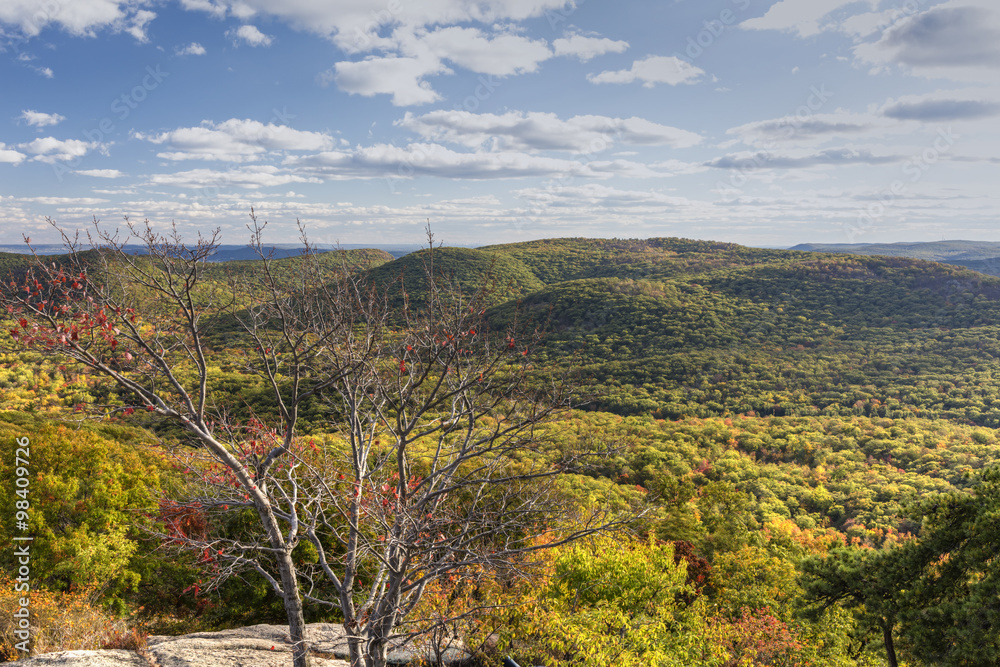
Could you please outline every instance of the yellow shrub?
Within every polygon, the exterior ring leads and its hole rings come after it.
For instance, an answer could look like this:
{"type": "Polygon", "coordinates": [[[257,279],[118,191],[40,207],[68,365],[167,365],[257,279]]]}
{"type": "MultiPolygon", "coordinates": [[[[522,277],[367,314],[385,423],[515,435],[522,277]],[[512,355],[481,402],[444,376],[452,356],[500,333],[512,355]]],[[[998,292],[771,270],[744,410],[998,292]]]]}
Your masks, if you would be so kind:
{"type": "Polygon", "coordinates": [[[16,620],[11,613],[19,607],[18,598],[30,595],[30,655],[67,650],[96,650],[114,642],[116,637],[132,634],[127,628],[125,621],[115,619],[93,603],[94,591],[61,593],[34,589],[28,594],[14,591],[15,582],[5,575],[0,575],[0,609],[7,610],[0,618],[0,659],[11,661],[28,656],[14,647],[20,641],[14,633],[16,620]]]}

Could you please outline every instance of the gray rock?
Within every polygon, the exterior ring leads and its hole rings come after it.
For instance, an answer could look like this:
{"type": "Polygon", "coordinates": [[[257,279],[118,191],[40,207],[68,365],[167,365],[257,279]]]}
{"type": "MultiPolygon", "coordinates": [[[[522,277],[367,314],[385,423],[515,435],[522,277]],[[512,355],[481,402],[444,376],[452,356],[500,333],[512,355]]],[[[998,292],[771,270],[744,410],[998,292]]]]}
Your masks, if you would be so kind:
{"type": "Polygon", "coordinates": [[[79,667],[149,667],[149,663],[136,652],[125,650],[73,650],[45,654],[17,661],[17,666],[46,667],[64,666],[79,667]]]}
{"type": "MultiPolygon", "coordinates": [[[[149,638],[149,651],[166,667],[190,663],[168,662],[162,658],[175,651],[177,646],[190,641],[199,640],[224,643],[236,647],[239,641],[261,641],[275,645],[288,645],[290,641],[287,626],[261,624],[209,633],[196,633],[177,637],[155,636],[149,638]]],[[[329,655],[340,660],[348,660],[349,650],[345,630],[341,624],[315,623],[306,626],[307,636],[311,643],[311,650],[317,653],[329,655]]],[[[390,641],[388,656],[389,663],[404,665],[413,662],[419,654],[428,654],[410,645],[403,645],[402,639],[390,641]]],[[[447,665],[460,663],[468,657],[461,643],[457,642],[443,652],[443,662],[447,665]]]]}
{"type": "MultiPolygon", "coordinates": [[[[258,625],[213,632],[195,633],[178,636],[151,636],[148,641],[148,651],[161,667],[180,667],[184,666],[209,667],[284,667],[291,664],[291,646],[287,626],[258,625]]],[[[349,667],[346,661],[314,657],[313,664],[317,667],[349,667]]],[[[307,637],[325,637],[325,633],[317,633],[313,626],[307,626],[307,637]]],[[[311,647],[324,653],[333,652],[311,647]]]]}
{"type": "MultiPolygon", "coordinates": [[[[288,667],[292,661],[291,646],[284,642],[273,643],[269,640],[237,637],[219,639],[180,637],[172,641],[165,641],[148,650],[160,667],[288,667]]],[[[349,667],[346,661],[313,657],[312,664],[316,667],[349,667]]]]}
{"type": "MultiPolygon", "coordinates": [[[[176,636],[151,636],[148,641],[147,652],[149,659],[139,653],[125,650],[67,651],[42,655],[18,662],[26,667],[60,666],[83,667],[286,667],[291,664],[291,644],[287,626],[261,624],[241,628],[176,636]]],[[[317,623],[307,625],[307,633],[314,656],[312,662],[315,667],[348,667],[348,646],[343,626],[335,624],[317,623]]],[[[390,663],[402,665],[411,663],[420,655],[434,656],[426,649],[403,644],[401,638],[391,642],[388,657],[390,663]]],[[[468,657],[461,644],[456,642],[442,654],[445,665],[457,665],[468,657]]]]}

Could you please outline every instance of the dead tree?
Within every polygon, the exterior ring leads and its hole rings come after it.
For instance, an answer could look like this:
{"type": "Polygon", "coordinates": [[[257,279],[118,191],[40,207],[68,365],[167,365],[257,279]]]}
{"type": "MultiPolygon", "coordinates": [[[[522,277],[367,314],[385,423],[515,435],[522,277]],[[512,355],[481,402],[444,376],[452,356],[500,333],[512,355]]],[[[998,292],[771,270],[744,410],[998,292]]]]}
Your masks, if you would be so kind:
{"type": "Polygon", "coordinates": [[[282,267],[267,254],[262,237],[265,226],[251,212],[251,244],[261,258],[256,273],[236,276],[225,290],[205,277],[206,262],[218,248],[218,232],[187,246],[176,232],[160,236],[148,224],[129,223],[126,236],[98,231],[90,253],[80,253],[78,240],[64,237],[72,251],[61,265],[36,256],[29,269],[7,285],[2,298],[15,325],[10,333],[19,346],[74,362],[112,381],[129,397],[121,416],[144,410],[184,427],[186,449],[179,450],[196,492],[183,503],[164,501],[165,538],[199,552],[216,580],[250,569],[264,577],[286,606],[295,667],[310,664],[302,603],[307,601],[342,613],[353,667],[383,667],[389,643],[430,582],[467,573],[516,569],[529,551],[556,546],[627,523],[635,514],[579,509],[558,492],[557,477],[609,452],[554,452],[540,437],[538,428],[572,406],[571,383],[533,374],[532,354],[540,339],[537,331],[491,330],[486,315],[489,287],[467,296],[436,274],[431,260],[419,305],[390,308],[392,285],[375,285],[345,266],[333,272],[311,252],[282,267]],[[275,413],[237,421],[214,388],[205,321],[224,314],[237,323],[244,343],[227,357],[268,386],[275,413]],[[195,511],[214,516],[250,508],[260,522],[256,534],[238,537],[184,532],[181,518],[195,511]],[[336,442],[319,447],[302,434],[301,413],[306,406],[322,405],[336,442]],[[303,543],[311,545],[312,557],[297,566],[292,552],[303,543]],[[125,245],[130,239],[142,245],[138,255],[125,245]]]}

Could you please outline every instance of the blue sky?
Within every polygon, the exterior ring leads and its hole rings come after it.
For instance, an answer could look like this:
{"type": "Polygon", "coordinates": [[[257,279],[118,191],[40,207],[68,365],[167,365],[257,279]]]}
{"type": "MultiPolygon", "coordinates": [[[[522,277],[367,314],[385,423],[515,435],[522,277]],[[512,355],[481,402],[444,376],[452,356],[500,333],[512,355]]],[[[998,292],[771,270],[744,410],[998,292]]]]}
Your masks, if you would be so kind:
{"type": "Polygon", "coordinates": [[[955,239],[1000,240],[997,187],[1000,164],[1000,7],[996,0],[635,0],[10,0],[0,1],[0,243],[57,240],[45,221],[47,215],[68,229],[84,229],[92,218],[117,226],[126,215],[164,229],[173,221],[184,235],[220,227],[225,243],[242,243],[251,206],[267,221],[270,242],[294,242],[297,219],[319,243],[418,243],[427,221],[445,244],[479,245],[549,237],[687,237],[777,246],[806,242],[880,242],[955,239]]]}

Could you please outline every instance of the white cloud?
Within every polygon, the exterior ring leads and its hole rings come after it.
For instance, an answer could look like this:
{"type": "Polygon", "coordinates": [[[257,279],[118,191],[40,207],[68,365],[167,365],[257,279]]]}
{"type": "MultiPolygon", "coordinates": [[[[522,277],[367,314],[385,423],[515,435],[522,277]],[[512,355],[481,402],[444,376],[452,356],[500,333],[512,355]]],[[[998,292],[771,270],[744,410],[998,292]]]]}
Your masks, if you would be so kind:
{"type": "Polygon", "coordinates": [[[543,40],[533,40],[508,32],[501,32],[491,36],[476,28],[446,27],[428,32],[399,28],[389,38],[381,38],[381,48],[391,52],[384,56],[370,56],[360,61],[341,61],[318,77],[321,84],[335,83],[343,91],[364,96],[391,94],[394,106],[422,105],[438,101],[442,98],[425,79],[429,76],[454,73],[444,61],[481,74],[500,77],[536,71],[540,63],[552,57],[553,53],[543,40]]]}
{"type": "Polygon", "coordinates": [[[415,132],[425,139],[463,145],[470,148],[486,147],[492,150],[525,151],[556,150],[577,153],[594,153],[609,149],[617,143],[640,145],[665,145],[677,148],[689,147],[700,143],[701,137],[695,133],[634,117],[624,119],[593,115],[575,116],[563,121],[552,113],[530,112],[509,112],[501,115],[441,110],[418,116],[408,113],[394,124],[415,132]]]}
{"type": "Polygon", "coordinates": [[[791,31],[804,38],[826,31],[839,31],[853,37],[855,61],[870,67],[873,74],[884,72],[896,66],[918,76],[976,82],[995,82],[1000,65],[1000,7],[995,0],[950,0],[928,7],[926,0],[901,2],[875,12],[880,4],[877,0],[782,0],[771,6],[764,16],[745,21],[739,25],[745,29],[791,31]],[[869,11],[856,11],[866,5],[869,11]]]}
{"type": "Polygon", "coordinates": [[[346,61],[336,63],[333,69],[324,73],[319,77],[322,83],[335,82],[340,89],[349,93],[369,97],[379,94],[393,94],[392,103],[397,106],[421,105],[437,101],[441,97],[423,78],[430,75],[451,73],[452,71],[434,58],[390,57],[370,57],[366,60],[354,62],[346,61]]]}
{"type": "Polygon", "coordinates": [[[154,12],[146,10],[138,10],[126,20],[120,23],[117,27],[117,31],[123,31],[129,34],[139,42],[147,42],[146,27],[156,16],[154,12]]]}
{"type": "Polygon", "coordinates": [[[586,162],[539,156],[521,152],[507,151],[464,153],[455,151],[437,144],[411,144],[403,148],[386,144],[377,144],[348,151],[330,151],[308,156],[289,157],[283,164],[299,173],[318,176],[330,180],[343,180],[363,178],[411,178],[417,176],[427,176],[454,179],[482,180],[537,177],[570,176],[592,178],[609,178],[613,176],[629,176],[638,178],[657,177],[669,175],[651,170],[644,164],[622,160],[586,162]]]}
{"type": "Polygon", "coordinates": [[[84,197],[67,197],[45,196],[38,196],[36,197],[28,197],[16,198],[17,201],[35,203],[51,206],[74,205],[94,205],[109,202],[107,199],[84,197]]]}
{"type": "Polygon", "coordinates": [[[749,146],[770,150],[776,147],[814,147],[824,143],[839,140],[869,140],[894,136],[901,139],[912,135],[930,123],[982,120],[990,124],[989,119],[1000,115],[1000,90],[969,89],[941,90],[929,93],[891,98],[880,105],[872,105],[866,113],[856,113],[838,109],[830,113],[815,113],[804,117],[795,115],[752,122],[728,129],[725,133],[738,139],[720,143],[719,148],[728,148],[740,142],[749,146]]]}
{"type": "Polygon", "coordinates": [[[859,114],[842,111],[825,114],[816,113],[806,117],[790,116],[747,123],[727,130],[726,134],[735,135],[748,145],[790,144],[795,145],[806,145],[825,142],[832,139],[852,136],[881,134],[891,128],[898,126],[897,122],[866,113],[859,114]]]}
{"type": "Polygon", "coordinates": [[[186,160],[191,159],[231,161],[236,162],[258,159],[270,151],[317,151],[332,148],[336,141],[327,134],[322,133],[296,130],[283,125],[265,124],[252,120],[230,119],[220,123],[205,121],[198,127],[180,128],[155,135],[136,133],[133,137],[156,144],[166,144],[175,150],[158,153],[158,157],[171,160],[186,160]]]}
{"type": "Polygon", "coordinates": [[[708,167],[701,164],[686,162],[680,160],[670,159],[649,164],[650,168],[671,175],[682,175],[700,173],[708,170],[708,167]]]}
{"type": "Polygon", "coordinates": [[[95,28],[108,27],[126,16],[119,0],[64,0],[63,2],[41,5],[35,0],[7,0],[0,4],[0,22],[15,25],[27,36],[35,36],[44,28],[53,23],[58,25],[71,34],[93,36],[95,28]]]}
{"type": "Polygon", "coordinates": [[[201,44],[196,42],[193,42],[183,47],[177,47],[175,54],[179,56],[195,55],[199,56],[207,53],[206,49],[201,44]]]}
{"type": "Polygon", "coordinates": [[[584,62],[588,61],[597,56],[609,53],[621,53],[629,48],[629,43],[625,41],[617,41],[606,38],[588,37],[578,34],[570,34],[563,38],[554,40],[552,45],[556,56],[570,56],[575,57],[584,62]]]}
{"type": "MultiPolygon", "coordinates": [[[[54,71],[49,67],[41,67],[30,63],[36,60],[36,57],[26,52],[22,52],[17,55],[16,61],[23,63],[38,74],[46,78],[50,79],[54,78],[54,71]]],[[[2,21],[0,21],[0,38],[5,37],[2,27],[2,21]]]]}
{"type": "Polygon", "coordinates": [[[185,9],[193,11],[204,11],[216,18],[224,18],[228,10],[227,3],[216,0],[181,0],[181,4],[185,9]]]}
{"type": "MultiPolygon", "coordinates": [[[[366,96],[390,94],[394,105],[403,106],[425,104],[441,100],[440,96],[425,79],[429,76],[452,73],[445,62],[489,76],[507,76],[537,71],[540,63],[554,56],[545,40],[529,38],[519,34],[512,23],[563,8],[567,0],[435,0],[431,2],[392,2],[387,5],[385,0],[355,0],[332,3],[310,1],[288,2],[276,0],[181,0],[185,8],[208,12],[216,16],[240,16],[269,15],[285,21],[295,28],[317,34],[329,39],[347,54],[371,54],[364,60],[338,62],[317,78],[323,84],[334,82],[345,92],[366,96]],[[489,30],[462,24],[475,23],[489,26],[489,30]]],[[[573,44],[581,57],[594,50],[618,48],[617,43],[600,43],[573,44]]]]}
{"type": "Polygon", "coordinates": [[[21,163],[26,158],[25,154],[8,147],[0,141],[0,163],[15,164],[15,165],[21,163]]]}
{"type": "Polygon", "coordinates": [[[515,196],[529,201],[533,206],[556,207],[599,207],[603,208],[664,207],[684,207],[696,204],[690,199],[647,190],[628,190],[606,186],[601,184],[586,184],[581,186],[561,186],[546,188],[528,188],[512,191],[515,196]]]}
{"type": "Polygon", "coordinates": [[[385,29],[400,27],[412,30],[428,26],[473,23],[488,25],[542,16],[547,11],[559,10],[566,6],[566,0],[439,0],[416,2],[387,2],[383,0],[353,0],[346,2],[267,0],[181,0],[186,9],[205,11],[221,17],[228,12],[237,17],[264,14],[276,17],[287,22],[295,28],[330,38],[340,48],[350,53],[366,52],[385,45],[385,29]]]}
{"type": "Polygon", "coordinates": [[[891,65],[899,65],[917,75],[932,78],[949,78],[955,80],[995,82],[1000,65],[1000,9],[993,0],[951,0],[919,13],[905,17],[888,29],[875,42],[866,42],[855,46],[854,53],[859,61],[872,66],[874,72],[882,71],[891,65]]]}
{"type": "Polygon", "coordinates": [[[254,165],[226,171],[207,169],[199,169],[163,174],[154,174],[149,179],[149,184],[198,189],[211,188],[238,187],[246,189],[258,189],[262,187],[282,186],[291,183],[321,183],[319,178],[298,175],[274,166],[266,165],[254,165]]]}
{"type": "Polygon", "coordinates": [[[761,152],[741,152],[722,156],[706,162],[705,166],[723,169],[753,170],[764,169],[798,169],[812,167],[835,166],[859,164],[868,165],[880,165],[905,161],[909,157],[901,153],[882,149],[874,150],[868,146],[860,148],[848,146],[815,151],[803,150],[791,150],[783,153],[761,152]]]}
{"type": "Polygon", "coordinates": [[[86,176],[113,179],[122,177],[126,174],[116,169],[93,169],[89,170],[79,170],[74,173],[86,176]]]}
{"type": "MultiPolygon", "coordinates": [[[[344,92],[366,96],[389,94],[395,106],[428,104],[442,99],[426,80],[428,76],[452,73],[446,63],[489,76],[508,76],[538,71],[539,64],[556,55],[544,39],[532,39],[519,33],[516,22],[565,8],[568,0],[434,0],[430,2],[389,2],[382,0],[354,0],[335,2],[268,0],[181,0],[186,9],[207,12],[217,17],[234,16],[245,20],[255,16],[270,16],[285,21],[294,28],[323,36],[349,55],[362,54],[371,56],[361,60],[338,62],[317,78],[323,85],[335,82],[344,92]]],[[[586,60],[602,53],[623,51],[628,46],[626,42],[567,34],[558,41],[559,55],[572,56],[586,60]]]]}
{"type": "Polygon", "coordinates": [[[867,38],[890,27],[902,17],[907,15],[900,7],[878,12],[866,12],[845,18],[839,25],[838,29],[843,32],[854,37],[859,40],[867,38]]]}
{"type": "Polygon", "coordinates": [[[35,0],[4,0],[0,5],[0,23],[16,26],[26,37],[33,37],[49,26],[56,26],[73,35],[93,37],[102,29],[128,33],[141,42],[148,41],[145,32],[146,26],[157,16],[154,12],[141,8],[143,1],[119,0],[61,0],[57,2],[40,3],[35,0]]]}
{"type": "Polygon", "coordinates": [[[57,124],[65,119],[65,117],[57,113],[52,114],[30,110],[23,110],[19,118],[23,120],[29,125],[40,128],[57,124]]]}
{"type": "Polygon", "coordinates": [[[253,25],[242,25],[238,29],[227,31],[226,35],[236,44],[243,43],[253,47],[267,47],[272,44],[273,38],[263,33],[253,25]]]}
{"type": "Polygon", "coordinates": [[[598,84],[611,83],[625,84],[641,81],[644,87],[651,88],[658,83],[664,83],[672,85],[695,83],[705,72],[701,69],[675,56],[649,56],[644,59],[635,61],[630,69],[615,71],[606,71],[599,74],[589,74],[587,78],[592,83],[598,84]]]}
{"type": "MultiPolygon", "coordinates": [[[[781,0],[769,8],[763,16],[746,20],[739,25],[743,28],[757,30],[779,30],[796,32],[800,38],[815,35],[827,28],[821,21],[833,12],[845,6],[859,2],[859,0],[781,0]]],[[[864,0],[876,5],[878,1],[864,0]]]]}
{"type": "Polygon", "coordinates": [[[66,140],[60,140],[50,137],[36,139],[30,142],[19,144],[17,148],[33,156],[30,160],[50,163],[70,161],[82,157],[92,150],[103,147],[98,143],[72,139],[66,140]]]}
{"type": "Polygon", "coordinates": [[[533,40],[517,35],[508,33],[496,35],[491,38],[476,28],[449,27],[435,30],[418,38],[437,57],[478,73],[500,76],[505,76],[537,71],[539,63],[553,56],[544,40],[533,40]]]}
{"type": "Polygon", "coordinates": [[[891,99],[882,105],[880,112],[883,116],[900,120],[911,120],[925,122],[934,122],[975,120],[993,117],[1000,115],[1000,94],[996,91],[986,91],[978,89],[966,90],[942,90],[927,94],[903,96],[897,99],[891,99]]]}

